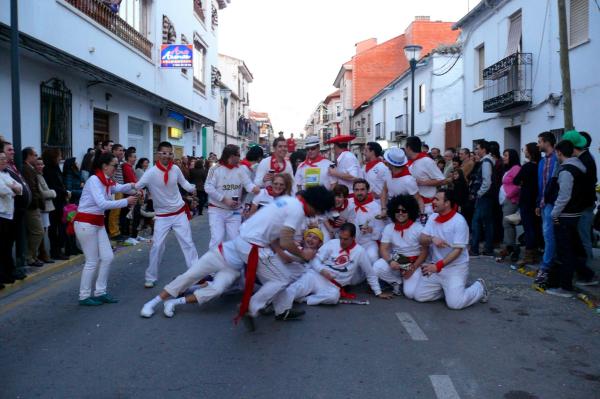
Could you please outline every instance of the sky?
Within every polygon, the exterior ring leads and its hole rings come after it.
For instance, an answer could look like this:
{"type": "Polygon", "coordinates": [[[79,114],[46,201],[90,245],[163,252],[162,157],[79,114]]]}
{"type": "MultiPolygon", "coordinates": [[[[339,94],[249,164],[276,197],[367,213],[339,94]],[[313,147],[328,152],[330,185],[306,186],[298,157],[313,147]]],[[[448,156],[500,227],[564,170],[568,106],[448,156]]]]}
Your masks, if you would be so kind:
{"type": "Polygon", "coordinates": [[[478,0],[254,0],[232,0],[228,7],[221,11],[219,17],[219,53],[243,59],[255,78],[249,89],[250,107],[253,111],[269,113],[275,131],[284,131],[286,136],[293,132],[298,137],[317,104],[335,90],[333,83],[342,64],[351,59],[357,42],[374,37],[381,43],[401,34],[416,16],[430,15],[431,20],[457,21],[477,4],[478,0]]]}

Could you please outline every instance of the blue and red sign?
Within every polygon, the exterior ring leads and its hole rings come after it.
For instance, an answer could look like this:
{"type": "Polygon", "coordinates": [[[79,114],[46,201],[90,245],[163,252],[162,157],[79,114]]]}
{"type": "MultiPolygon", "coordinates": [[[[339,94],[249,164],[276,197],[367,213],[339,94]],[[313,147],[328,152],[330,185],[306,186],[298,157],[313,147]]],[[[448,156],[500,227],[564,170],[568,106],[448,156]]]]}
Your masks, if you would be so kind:
{"type": "Polygon", "coordinates": [[[193,68],[193,45],[189,44],[176,45],[164,44],[161,47],[161,68],[193,68]]]}

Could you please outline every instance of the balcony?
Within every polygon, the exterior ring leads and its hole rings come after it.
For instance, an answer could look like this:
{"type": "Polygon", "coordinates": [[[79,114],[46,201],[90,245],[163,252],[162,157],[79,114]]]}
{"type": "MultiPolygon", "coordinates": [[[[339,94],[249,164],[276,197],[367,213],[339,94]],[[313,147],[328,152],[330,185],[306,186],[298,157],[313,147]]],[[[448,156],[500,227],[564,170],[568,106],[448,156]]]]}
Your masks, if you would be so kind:
{"type": "Polygon", "coordinates": [[[152,54],[152,43],[125,21],[112,11],[100,0],[65,0],[70,4],[127,43],[143,53],[146,57],[151,58],[152,54]]]}
{"type": "Polygon", "coordinates": [[[483,70],[484,88],[483,112],[491,113],[499,112],[532,104],[531,74],[532,58],[532,53],[515,53],[488,67],[483,70]]]}

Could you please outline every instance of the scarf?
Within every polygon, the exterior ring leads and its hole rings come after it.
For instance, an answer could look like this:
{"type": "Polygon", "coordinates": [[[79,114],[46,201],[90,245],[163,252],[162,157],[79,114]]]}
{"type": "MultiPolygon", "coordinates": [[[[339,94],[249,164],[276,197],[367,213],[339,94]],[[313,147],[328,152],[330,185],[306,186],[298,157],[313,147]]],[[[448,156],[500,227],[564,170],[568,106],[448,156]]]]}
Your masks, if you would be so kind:
{"type": "Polygon", "coordinates": [[[357,201],[355,197],[355,212],[360,210],[363,212],[367,213],[368,211],[366,207],[364,206],[374,201],[374,197],[372,193],[369,193],[366,199],[362,203],[357,201]]]}
{"type": "Polygon", "coordinates": [[[286,166],[286,161],[284,158],[283,163],[283,167],[280,167],[279,164],[274,156],[271,156],[270,163],[270,168],[272,171],[273,169],[275,173],[281,173],[285,171],[287,164],[286,166]]]}
{"type": "Polygon", "coordinates": [[[355,248],[357,244],[355,240],[353,240],[351,245],[347,248],[346,249],[342,248],[341,247],[339,252],[340,254],[344,254],[344,253],[349,256],[350,256],[350,254],[351,250],[355,248]]]}
{"type": "Polygon", "coordinates": [[[435,222],[440,223],[444,223],[451,219],[457,212],[458,208],[456,205],[452,207],[451,211],[444,215],[439,215],[435,218],[435,222]]]}
{"type": "Polygon", "coordinates": [[[225,162],[219,161],[219,163],[220,165],[225,167],[230,170],[238,167],[238,165],[231,165],[225,162]]]}
{"type": "Polygon", "coordinates": [[[115,182],[111,179],[106,177],[106,176],[102,171],[98,170],[97,170],[95,174],[103,185],[105,186],[106,194],[110,194],[110,187],[112,186],[116,186],[116,182],[115,182]]]}
{"type": "Polygon", "coordinates": [[[320,155],[318,155],[314,160],[306,159],[299,167],[307,166],[310,167],[318,167],[317,163],[321,161],[327,159],[320,155]]]}
{"type": "Polygon", "coordinates": [[[339,212],[341,212],[343,211],[348,207],[348,203],[349,203],[348,199],[344,199],[344,201],[343,206],[338,208],[339,207],[334,207],[334,211],[335,210],[339,212]]]}
{"type": "Polygon", "coordinates": [[[303,197],[299,195],[297,195],[296,198],[302,203],[305,216],[309,217],[309,212],[308,205],[303,197]]]}
{"type": "Polygon", "coordinates": [[[400,178],[402,177],[411,175],[410,171],[409,171],[408,167],[404,167],[402,170],[402,171],[395,173],[392,174],[392,178],[400,178]]]}
{"type": "Polygon", "coordinates": [[[252,172],[252,164],[246,159],[239,161],[239,164],[247,167],[250,172],[252,172]]]}
{"type": "Polygon", "coordinates": [[[428,157],[427,153],[425,152],[420,152],[413,160],[409,160],[407,165],[410,166],[415,162],[420,159],[428,157]]]}
{"type": "Polygon", "coordinates": [[[413,225],[414,221],[409,219],[406,222],[402,223],[395,222],[394,225],[394,230],[400,232],[402,237],[403,237],[404,231],[407,230],[413,225]]]}
{"type": "Polygon", "coordinates": [[[173,166],[174,165],[172,161],[169,161],[168,165],[166,167],[161,164],[160,161],[157,161],[156,164],[157,168],[163,172],[164,174],[163,178],[165,186],[166,185],[167,185],[169,177],[169,175],[168,177],[169,172],[173,166]]]}
{"type": "Polygon", "coordinates": [[[365,168],[365,172],[367,173],[374,167],[378,164],[382,162],[379,158],[375,159],[366,163],[365,168]]]}

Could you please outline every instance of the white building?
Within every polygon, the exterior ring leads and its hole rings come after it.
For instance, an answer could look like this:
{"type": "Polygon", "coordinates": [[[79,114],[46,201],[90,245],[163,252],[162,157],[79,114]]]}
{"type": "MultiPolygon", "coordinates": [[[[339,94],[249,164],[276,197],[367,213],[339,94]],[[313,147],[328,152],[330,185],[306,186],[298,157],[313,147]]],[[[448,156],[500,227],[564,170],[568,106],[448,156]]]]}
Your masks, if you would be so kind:
{"type": "MultiPolygon", "coordinates": [[[[460,147],[460,130],[462,113],[463,81],[463,61],[458,46],[442,46],[420,60],[415,71],[415,82],[414,115],[415,123],[414,134],[431,147],[443,149],[451,147],[460,147]]],[[[371,98],[360,113],[353,116],[356,124],[359,116],[368,141],[378,141],[384,149],[391,146],[404,145],[405,138],[411,134],[411,73],[409,69],[371,98]]]]}
{"type": "MultiPolygon", "coordinates": [[[[556,1],[500,0],[483,1],[457,23],[454,27],[462,29],[461,38],[465,64],[464,95],[464,112],[462,134],[463,146],[472,147],[475,141],[482,138],[499,141],[501,147],[518,149],[528,142],[535,142],[540,131],[553,131],[559,138],[564,128],[562,92],[559,58],[559,44],[558,13],[556,1]]],[[[597,115],[600,106],[600,76],[595,65],[600,49],[600,13],[594,0],[566,0],[567,12],[574,125],[576,129],[590,132],[597,146],[599,139],[597,115]]]]}
{"type": "MultiPolygon", "coordinates": [[[[249,145],[258,143],[258,128],[256,122],[250,119],[250,102],[249,87],[254,78],[244,61],[227,55],[219,54],[219,69],[221,73],[221,85],[225,88],[230,90],[229,97],[227,103],[227,144],[234,144],[240,146],[242,153],[246,151],[249,145]]],[[[220,154],[225,144],[225,109],[223,101],[223,96],[221,96],[221,103],[219,121],[215,127],[214,144],[213,148],[215,153],[220,154]]]]}
{"type": "MultiPolygon", "coordinates": [[[[39,151],[49,147],[61,147],[64,157],[74,156],[80,159],[88,147],[92,147],[96,141],[110,139],[125,146],[137,146],[138,157],[151,157],[158,141],[167,140],[173,144],[177,155],[207,154],[211,149],[213,126],[219,117],[217,79],[218,10],[226,7],[230,0],[183,0],[173,1],[151,0],[123,0],[117,15],[100,0],[39,0],[19,2],[19,26],[22,41],[20,62],[21,86],[22,146],[33,146],[39,151]],[[163,43],[193,45],[194,65],[188,69],[160,69],[160,50],[163,43]]],[[[0,93],[0,106],[3,110],[0,120],[0,133],[10,139],[12,132],[10,84],[10,2],[4,0],[0,5],[0,93]]]]}

